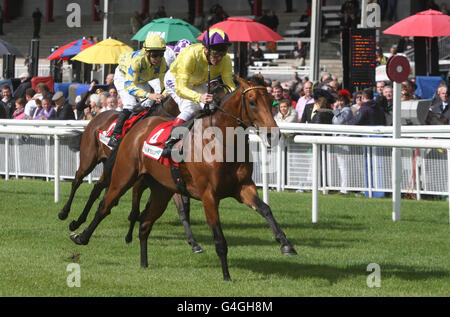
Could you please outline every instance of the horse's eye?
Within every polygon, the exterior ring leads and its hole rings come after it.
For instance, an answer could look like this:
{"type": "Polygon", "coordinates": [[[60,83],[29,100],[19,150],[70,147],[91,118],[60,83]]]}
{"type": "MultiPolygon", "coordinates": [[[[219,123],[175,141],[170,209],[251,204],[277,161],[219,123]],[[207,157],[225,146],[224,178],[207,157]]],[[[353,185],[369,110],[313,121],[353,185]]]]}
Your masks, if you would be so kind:
{"type": "Polygon", "coordinates": [[[256,100],[249,100],[249,105],[253,107],[256,107],[257,103],[256,104],[256,100]]]}

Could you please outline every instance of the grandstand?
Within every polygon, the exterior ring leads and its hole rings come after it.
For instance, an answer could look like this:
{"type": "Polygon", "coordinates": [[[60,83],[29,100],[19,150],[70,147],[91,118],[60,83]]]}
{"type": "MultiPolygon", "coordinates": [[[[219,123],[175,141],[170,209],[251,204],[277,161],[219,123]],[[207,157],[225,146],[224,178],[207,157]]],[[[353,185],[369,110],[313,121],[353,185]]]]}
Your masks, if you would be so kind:
{"type": "MultiPolygon", "coordinates": [[[[267,56],[267,61],[258,65],[260,69],[250,69],[249,72],[263,71],[263,73],[272,74],[281,80],[290,79],[293,73],[289,70],[294,65],[294,61],[292,52],[298,40],[308,43],[310,40],[309,36],[304,34],[308,23],[299,20],[304,8],[298,8],[288,14],[281,9],[275,11],[279,19],[278,31],[285,39],[277,43],[276,51],[267,56]]],[[[69,42],[83,37],[96,36],[101,40],[103,32],[103,21],[92,21],[90,11],[88,15],[81,15],[81,28],[69,28],[66,24],[66,15],[53,15],[54,22],[42,22],[41,35],[39,40],[40,74],[44,74],[49,63],[44,59],[49,55],[53,47],[63,45],[69,42]]],[[[339,24],[340,14],[340,5],[342,1],[327,1],[327,5],[322,7],[323,29],[320,45],[320,63],[321,71],[329,72],[342,79],[342,66],[340,50],[339,24]]],[[[24,56],[28,55],[33,29],[30,16],[20,16],[4,24],[5,35],[0,38],[10,43],[21,51],[24,56]]],[[[131,40],[130,13],[114,12],[110,15],[110,34],[114,37],[136,49],[138,43],[131,40]]],[[[397,42],[397,37],[385,36],[381,31],[379,40],[384,52],[389,52],[389,48],[397,42]]],[[[248,16],[249,10],[243,10],[242,4],[238,10],[227,11],[230,16],[248,16]]],[[[23,71],[23,59],[16,58],[16,75],[23,71]]],[[[168,9],[169,14],[176,18],[185,18],[187,13],[173,13],[168,9]]],[[[299,74],[308,74],[308,68],[296,69],[299,74]]],[[[385,29],[393,22],[383,22],[381,30],[385,29]]],[[[310,62],[307,56],[306,65],[310,62]]],[[[208,8],[204,8],[205,13],[208,8]]],[[[265,43],[261,43],[263,48],[265,43]]]]}
{"type": "MultiPolygon", "coordinates": [[[[44,59],[50,55],[52,47],[63,45],[69,42],[83,37],[96,36],[102,40],[103,24],[101,21],[92,21],[90,14],[81,16],[81,28],[68,28],[66,24],[66,16],[54,16],[54,22],[49,23],[43,22],[41,29],[39,43],[39,54],[40,60],[39,65],[43,68],[50,63],[44,59]]],[[[276,52],[268,57],[268,60],[282,67],[293,65],[293,60],[292,51],[298,40],[302,39],[305,43],[309,42],[309,37],[302,38],[297,35],[302,31],[302,27],[297,26],[299,18],[299,12],[286,13],[282,11],[277,13],[280,23],[277,31],[286,39],[278,43],[276,52]]],[[[10,23],[5,23],[4,26],[5,35],[1,38],[10,43],[21,51],[24,56],[29,55],[30,43],[33,32],[33,26],[29,17],[21,17],[13,18],[10,23]]],[[[321,58],[326,59],[328,64],[323,67],[328,70],[331,69],[339,73],[340,68],[339,63],[339,37],[337,32],[333,32],[331,28],[324,33],[328,34],[323,38],[321,45],[321,58]]],[[[123,13],[115,13],[111,15],[111,35],[134,48],[137,48],[137,42],[131,40],[132,35],[129,21],[130,15],[123,13]]],[[[16,58],[16,76],[19,72],[24,71],[22,58],[16,58]]],[[[228,13],[232,16],[248,16],[248,11],[232,11],[228,13]]],[[[185,18],[183,14],[173,15],[177,18],[185,18]]],[[[327,23],[328,24],[336,20],[332,16],[327,23]]]]}

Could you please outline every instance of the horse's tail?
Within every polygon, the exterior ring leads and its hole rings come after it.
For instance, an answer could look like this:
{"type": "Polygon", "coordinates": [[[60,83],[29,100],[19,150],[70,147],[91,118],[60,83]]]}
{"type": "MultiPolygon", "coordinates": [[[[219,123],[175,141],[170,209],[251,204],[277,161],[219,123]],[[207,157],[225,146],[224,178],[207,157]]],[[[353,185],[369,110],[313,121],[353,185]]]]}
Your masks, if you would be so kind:
{"type": "Polygon", "coordinates": [[[69,140],[68,146],[71,151],[76,152],[80,151],[81,141],[83,132],[78,130],[74,130],[74,136],[68,138],[69,140]]]}

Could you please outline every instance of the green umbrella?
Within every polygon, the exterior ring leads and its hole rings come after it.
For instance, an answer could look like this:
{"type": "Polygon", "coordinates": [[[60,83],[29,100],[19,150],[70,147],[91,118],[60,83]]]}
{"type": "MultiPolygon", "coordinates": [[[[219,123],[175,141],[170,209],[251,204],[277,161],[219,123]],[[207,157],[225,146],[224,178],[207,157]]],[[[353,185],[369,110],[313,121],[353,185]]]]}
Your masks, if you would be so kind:
{"type": "Polygon", "coordinates": [[[197,38],[201,33],[201,31],[189,23],[179,19],[173,18],[161,18],[152,21],[144,26],[133,36],[132,40],[145,41],[148,34],[157,34],[164,38],[167,43],[176,42],[181,39],[186,39],[192,42],[197,42],[197,38]]]}

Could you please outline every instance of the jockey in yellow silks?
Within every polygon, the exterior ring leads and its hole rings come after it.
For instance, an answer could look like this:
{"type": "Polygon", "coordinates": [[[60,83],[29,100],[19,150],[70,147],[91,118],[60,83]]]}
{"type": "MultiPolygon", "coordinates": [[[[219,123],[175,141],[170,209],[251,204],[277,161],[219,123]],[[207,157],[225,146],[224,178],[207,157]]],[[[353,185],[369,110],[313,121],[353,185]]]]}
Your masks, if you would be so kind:
{"type": "Polygon", "coordinates": [[[148,82],[154,79],[159,78],[161,89],[164,89],[164,78],[167,68],[165,60],[163,57],[166,47],[165,40],[155,34],[152,34],[147,37],[141,50],[122,54],[119,59],[119,64],[115,72],[114,79],[114,83],[123,103],[123,109],[118,118],[116,125],[109,142],[107,146],[116,147],[118,143],[117,136],[121,134],[122,130],[123,124],[132,112],[132,109],[138,104],[138,100],[148,99],[141,104],[145,107],[164,99],[164,95],[157,93],[151,93],[151,88],[148,82]]]}
{"type": "MultiPolygon", "coordinates": [[[[164,79],[165,89],[176,102],[178,105],[180,113],[174,121],[174,127],[179,125],[192,118],[197,111],[202,109],[205,104],[210,104],[213,100],[213,95],[207,91],[208,71],[208,54],[209,56],[210,79],[221,78],[223,83],[234,90],[235,86],[233,79],[233,70],[230,56],[227,53],[228,49],[231,44],[226,33],[220,29],[214,28],[209,31],[209,40],[206,32],[201,43],[191,45],[182,50],[171,66],[164,79]]],[[[166,143],[162,156],[170,156],[170,147],[179,139],[171,136],[166,143]]]]}

